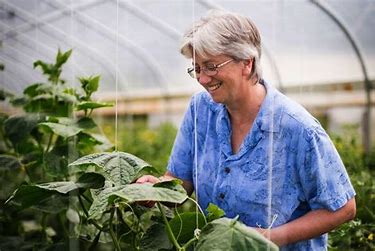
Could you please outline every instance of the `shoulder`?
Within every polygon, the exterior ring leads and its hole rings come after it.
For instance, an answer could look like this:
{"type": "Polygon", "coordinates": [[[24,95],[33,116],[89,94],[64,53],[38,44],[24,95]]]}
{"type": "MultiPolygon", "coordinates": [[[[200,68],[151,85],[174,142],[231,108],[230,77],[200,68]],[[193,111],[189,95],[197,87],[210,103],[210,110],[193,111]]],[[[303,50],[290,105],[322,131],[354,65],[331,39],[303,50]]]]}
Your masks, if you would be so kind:
{"type": "Polygon", "coordinates": [[[275,99],[278,104],[278,109],[281,114],[281,118],[280,123],[281,128],[289,128],[295,132],[306,133],[311,133],[323,130],[323,129],[319,121],[312,115],[301,105],[283,94],[277,91],[276,90],[275,99]]]}
{"type": "Polygon", "coordinates": [[[190,109],[196,110],[198,113],[200,112],[207,111],[205,112],[212,111],[216,111],[222,107],[224,105],[214,102],[210,95],[210,94],[205,91],[203,91],[201,92],[195,93],[192,97],[190,103],[190,109]]]}

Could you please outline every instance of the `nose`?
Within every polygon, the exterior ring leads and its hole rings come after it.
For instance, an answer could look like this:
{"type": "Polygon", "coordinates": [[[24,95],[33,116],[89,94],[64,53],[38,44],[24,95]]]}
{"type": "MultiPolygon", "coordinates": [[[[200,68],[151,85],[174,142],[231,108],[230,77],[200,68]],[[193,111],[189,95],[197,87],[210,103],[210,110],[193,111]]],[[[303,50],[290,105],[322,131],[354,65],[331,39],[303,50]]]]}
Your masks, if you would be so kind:
{"type": "Polygon", "coordinates": [[[203,85],[207,84],[211,82],[212,77],[205,74],[204,71],[201,71],[201,72],[198,78],[197,79],[200,84],[203,85]]]}

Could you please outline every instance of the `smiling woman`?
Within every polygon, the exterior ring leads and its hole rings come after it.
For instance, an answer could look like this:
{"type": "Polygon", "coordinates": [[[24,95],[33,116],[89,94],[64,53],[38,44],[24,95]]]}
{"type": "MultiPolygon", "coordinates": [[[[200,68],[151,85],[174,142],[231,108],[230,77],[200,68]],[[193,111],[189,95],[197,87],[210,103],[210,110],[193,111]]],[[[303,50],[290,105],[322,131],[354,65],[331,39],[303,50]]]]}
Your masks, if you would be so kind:
{"type": "MultiPolygon", "coordinates": [[[[261,49],[261,37],[255,25],[248,17],[229,12],[219,11],[210,11],[207,16],[198,21],[184,34],[180,53],[193,60],[193,67],[188,69],[189,75],[195,78],[207,90],[193,96],[178,133],[164,178],[170,179],[177,178],[183,180],[183,184],[188,193],[195,191],[197,200],[202,208],[207,208],[210,203],[214,203],[224,210],[228,218],[239,216],[239,220],[263,234],[280,246],[282,250],[321,250],[327,248],[327,232],[354,217],[356,209],[354,197],[355,193],[339,155],[321,125],[301,106],[280,93],[262,78],[260,65],[261,49]]],[[[154,183],[159,181],[151,176],[146,176],[139,179],[139,183],[149,182],[154,183]]]]}

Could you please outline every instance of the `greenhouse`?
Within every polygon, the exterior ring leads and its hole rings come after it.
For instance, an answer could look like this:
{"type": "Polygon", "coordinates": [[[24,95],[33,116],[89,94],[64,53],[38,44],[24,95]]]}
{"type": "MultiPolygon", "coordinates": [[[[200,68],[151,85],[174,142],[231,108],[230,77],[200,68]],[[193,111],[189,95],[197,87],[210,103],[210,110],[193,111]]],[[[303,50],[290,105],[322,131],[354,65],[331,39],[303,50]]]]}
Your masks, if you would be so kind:
{"type": "MultiPolygon", "coordinates": [[[[214,203],[204,204],[204,186],[200,197],[198,180],[191,180],[194,195],[187,194],[185,181],[164,179],[163,173],[169,172],[175,157],[172,149],[180,140],[188,112],[194,113],[191,132],[193,173],[198,173],[200,158],[209,151],[208,142],[199,143],[199,137],[210,132],[198,132],[197,124],[210,118],[197,110],[195,98],[206,89],[187,73],[187,68],[192,67],[192,60],[183,56],[180,51],[183,36],[193,23],[214,10],[228,11],[248,17],[254,22],[261,36],[261,68],[263,81],[306,109],[329,136],[342,161],[355,192],[356,216],[351,220],[320,233],[328,232],[327,250],[375,250],[375,180],[375,90],[375,1],[371,0],[125,0],[0,0],[0,197],[0,250],[253,250],[291,250],[275,241],[270,234],[260,234],[246,223],[246,217],[233,215],[223,206],[214,203]],[[160,178],[154,185],[136,183],[144,174],[160,178]],[[145,201],[156,201],[155,205],[146,205],[145,201]]],[[[276,176],[272,176],[273,163],[283,158],[271,151],[277,147],[278,132],[275,128],[268,153],[271,160],[257,156],[256,162],[264,159],[263,167],[269,168],[265,193],[268,198],[265,223],[252,224],[270,230],[279,226],[283,214],[272,207],[278,203],[272,194],[278,185],[276,176]]],[[[238,65],[236,59],[213,63],[215,73],[238,65]]],[[[227,166],[223,169],[230,176],[238,173],[227,166]]],[[[207,78],[211,76],[207,65],[202,70],[207,78]]],[[[202,75],[196,68],[197,60],[193,65],[194,74],[202,75]]],[[[332,153],[323,151],[319,154],[324,158],[332,153]]],[[[250,139],[253,132],[250,126],[246,132],[250,139]]],[[[244,146],[239,142],[239,154],[244,146]]],[[[327,181],[324,189],[332,185],[327,181]]],[[[271,131],[277,122],[272,121],[271,131]]],[[[245,179],[238,177],[240,184],[245,179]]]]}

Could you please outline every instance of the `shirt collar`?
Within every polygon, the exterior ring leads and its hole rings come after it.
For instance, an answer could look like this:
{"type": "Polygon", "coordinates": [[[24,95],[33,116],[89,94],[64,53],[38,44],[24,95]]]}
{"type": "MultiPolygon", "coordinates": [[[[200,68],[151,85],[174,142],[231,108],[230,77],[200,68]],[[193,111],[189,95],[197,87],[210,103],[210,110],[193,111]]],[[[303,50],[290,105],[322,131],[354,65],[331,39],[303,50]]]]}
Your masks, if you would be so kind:
{"type": "Polygon", "coordinates": [[[267,92],[265,97],[261,105],[260,109],[256,118],[255,123],[260,130],[270,132],[279,132],[279,130],[281,119],[282,112],[277,101],[277,90],[262,79],[259,84],[263,84],[267,92]]]}

